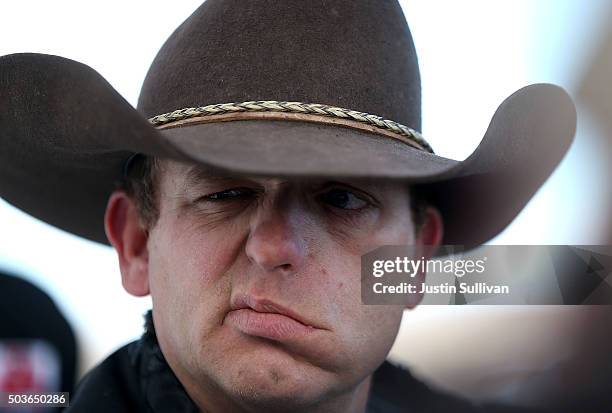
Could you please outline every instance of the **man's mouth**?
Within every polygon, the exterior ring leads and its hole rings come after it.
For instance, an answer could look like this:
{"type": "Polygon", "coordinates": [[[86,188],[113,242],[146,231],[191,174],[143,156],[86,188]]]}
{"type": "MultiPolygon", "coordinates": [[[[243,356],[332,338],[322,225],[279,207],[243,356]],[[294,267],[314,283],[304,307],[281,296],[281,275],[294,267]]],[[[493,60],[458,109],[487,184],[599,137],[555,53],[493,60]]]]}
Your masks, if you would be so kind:
{"type": "Polygon", "coordinates": [[[239,331],[245,334],[275,340],[286,340],[304,337],[314,332],[319,329],[312,325],[300,315],[292,310],[265,298],[256,298],[252,296],[241,294],[232,298],[231,309],[226,316],[226,321],[239,331]]]}

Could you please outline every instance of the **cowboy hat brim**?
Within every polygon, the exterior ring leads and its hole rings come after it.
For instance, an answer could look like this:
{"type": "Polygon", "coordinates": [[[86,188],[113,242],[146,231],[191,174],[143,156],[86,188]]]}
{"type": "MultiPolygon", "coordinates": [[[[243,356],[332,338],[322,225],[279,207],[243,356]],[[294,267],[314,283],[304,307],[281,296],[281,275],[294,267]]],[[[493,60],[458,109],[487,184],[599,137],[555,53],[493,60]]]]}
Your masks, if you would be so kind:
{"type": "Polygon", "coordinates": [[[445,222],[444,244],[475,246],[487,241],[508,225],[552,172],[569,148],[575,132],[576,110],[565,90],[553,85],[539,84],[525,87],[506,99],[497,110],[481,143],[469,158],[459,162],[417,150],[399,141],[344,127],[295,121],[247,120],[204,124],[157,130],[113,89],[97,72],[85,65],[61,57],[37,54],[17,54],[0,57],[0,195],[10,203],[41,220],[85,238],[107,244],[103,226],[103,217],[108,197],[121,180],[124,163],[134,153],[201,163],[233,173],[282,176],[323,176],[401,179],[420,188],[441,211],[445,222]]]}

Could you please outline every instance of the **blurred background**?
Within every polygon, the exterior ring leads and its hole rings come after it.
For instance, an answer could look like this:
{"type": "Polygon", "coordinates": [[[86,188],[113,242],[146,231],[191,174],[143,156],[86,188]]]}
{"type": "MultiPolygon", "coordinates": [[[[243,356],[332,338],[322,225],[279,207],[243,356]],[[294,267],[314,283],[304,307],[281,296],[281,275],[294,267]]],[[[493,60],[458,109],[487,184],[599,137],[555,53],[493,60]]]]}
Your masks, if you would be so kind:
{"type": "MultiPolygon", "coordinates": [[[[578,108],[578,128],[575,143],[558,169],[509,228],[491,242],[499,244],[609,244],[612,237],[612,185],[612,30],[612,2],[604,0],[484,0],[478,1],[406,0],[401,2],[415,41],[421,68],[423,99],[423,133],[439,155],[460,160],[466,158],[479,143],[496,108],[509,94],[530,83],[549,82],[561,85],[573,96],[578,108]]],[[[391,359],[410,366],[415,375],[437,386],[475,399],[532,405],[594,406],[612,387],[610,345],[612,341],[612,307],[566,306],[482,306],[423,306],[406,313],[391,359]]],[[[79,376],[117,348],[141,335],[143,314],[150,306],[150,299],[131,297],[122,290],[115,253],[109,248],[85,241],[35,220],[0,200],[0,269],[16,274],[47,292],[73,327],[79,347],[79,376]]],[[[160,45],[202,1],[198,0],[174,1],[121,1],[89,2],[85,1],[17,1],[3,5],[0,33],[0,55],[25,51],[60,55],[86,63],[102,74],[134,106],[143,78],[160,45]]]]}

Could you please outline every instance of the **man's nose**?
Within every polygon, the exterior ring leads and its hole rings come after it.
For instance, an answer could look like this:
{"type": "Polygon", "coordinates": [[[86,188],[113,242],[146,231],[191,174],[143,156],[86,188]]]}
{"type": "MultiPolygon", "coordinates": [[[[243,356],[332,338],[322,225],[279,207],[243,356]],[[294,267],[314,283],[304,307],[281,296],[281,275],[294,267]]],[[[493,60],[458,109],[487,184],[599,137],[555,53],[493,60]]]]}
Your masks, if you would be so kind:
{"type": "Polygon", "coordinates": [[[307,227],[304,211],[295,205],[280,205],[269,205],[258,212],[251,220],[250,233],[246,243],[246,253],[250,260],[266,272],[276,272],[285,275],[291,275],[300,269],[307,253],[306,237],[307,227]]]}

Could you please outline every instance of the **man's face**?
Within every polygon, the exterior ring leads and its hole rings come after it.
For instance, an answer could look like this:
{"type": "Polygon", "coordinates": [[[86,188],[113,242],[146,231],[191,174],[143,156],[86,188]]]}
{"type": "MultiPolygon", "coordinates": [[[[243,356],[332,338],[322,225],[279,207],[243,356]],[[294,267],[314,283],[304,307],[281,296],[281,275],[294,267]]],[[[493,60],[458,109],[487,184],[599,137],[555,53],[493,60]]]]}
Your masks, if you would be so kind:
{"type": "Polygon", "coordinates": [[[153,315],[160,346],[170,365],[188,390],[194,386],[227,394],[248,406],[273,402],[306,404],[342,393],[364,381],[384,361],[397,334],[403,308],[396,306],[367,306],[361,304],[360,281],[360,256],[378,246],[415,243],[408,187],[402,183],[349,180],[286,180],[266,178],[247,178],[216,175],[191,165],[166,161],[161,166],[159,186],[159,219],[150,231],[148,241],[148,280],[153,302],[153,315]]]}

